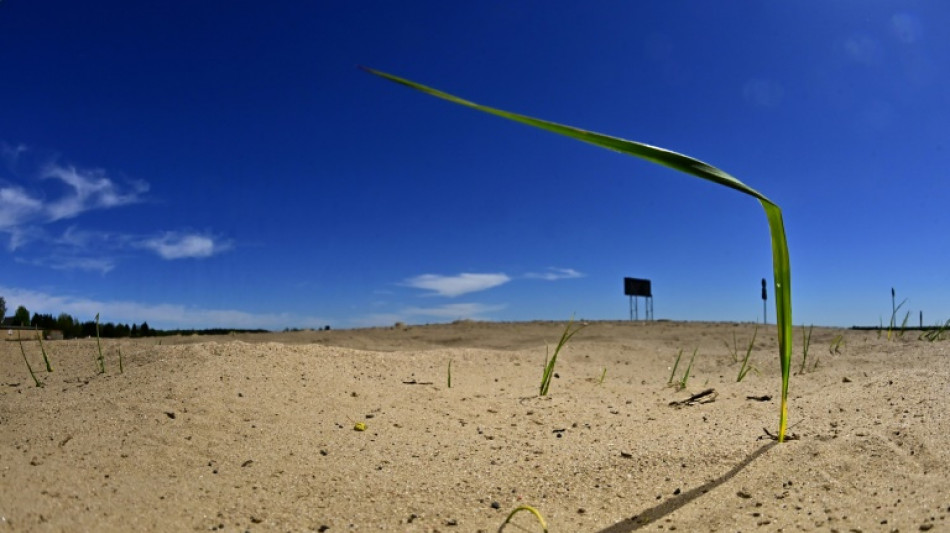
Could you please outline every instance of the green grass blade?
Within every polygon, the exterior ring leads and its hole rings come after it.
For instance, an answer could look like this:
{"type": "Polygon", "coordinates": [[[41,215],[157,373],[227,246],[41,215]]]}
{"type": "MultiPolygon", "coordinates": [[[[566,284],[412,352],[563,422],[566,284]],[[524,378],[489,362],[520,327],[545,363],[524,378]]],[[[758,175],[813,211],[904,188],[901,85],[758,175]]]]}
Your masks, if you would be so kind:
{"type": "Polygon", "coordinates": [[[47,372],[53,372],[47,353],[43,344],[41,330],[37,329],[35,330],[37,333],[37,337],[43,356],[47,372]]]}
{"type": "Polygon", "coordinates": [[[682,356],[683,351],[684,350],[680,349],[674,363],[667,385],[673,385],[673,382],[677,368],[682,356]]]}
{"type": "Polygon", "coordinates": [[[553,355],[546,363],[543,373],[539,394],[541,396],[546,396],[548,393],[556,362],[559,352],[567,343],[574,334],[583,329],[584,325],[580,325],[572,331],[571,328],[574,318],[572,315],[556,347],[553,355]]]}
{"type": "Polygon", "coordinates": [[[641,158],[736,190],[754,197],[759,200],[765,211],[769,225],[772,246],[775,299],[782,378],[782,390],[778,439],[783,442],[787,425],[787,396],[792,347],[791,276],[788,251],[781,209],[761,193],[743,183],[723,170],[686,155],[649,145],[484,106],[414,82],[373,69],[360,67],[370,73],[388,80],[454,103],[572,138],[587,143],[641,158]]]}
{"type": "Polygon", "coordinates": [[[18,334],[18,339],[21,353],[28,369],[29,373],[34,381],[36,387],[42,387],[43,385],[38,379],[35,374],[30,364],[26,355],[23,347],[22,340],[19,336],[19,331],[18,334]]]}

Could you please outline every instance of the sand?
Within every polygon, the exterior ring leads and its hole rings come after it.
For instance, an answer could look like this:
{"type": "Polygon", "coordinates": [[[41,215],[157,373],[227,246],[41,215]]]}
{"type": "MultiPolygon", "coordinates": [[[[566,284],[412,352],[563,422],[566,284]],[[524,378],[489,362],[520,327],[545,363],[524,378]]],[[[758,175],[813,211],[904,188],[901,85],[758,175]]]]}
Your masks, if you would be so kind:
{"type": "MultiPolygon", "coordinates": [[[[523,511],[502,529],[506,515],[521,504],[533,505],[546,517],[551,532],[708,531],[950,531],[950,419],[946,407],[950,384],[950,341],[926,343],[914,331],[890,341],[874,332],[815,328],[809,356],[818,367],[792,378],[789,415],[796,439],[778,445],[764,433],[777,430],[780,378],[774,327],[759,330],[752,359],[759,371],[736,383],[739,368],[726,346],[736,334],[740,344],[752,338],[753,324],[594,322],[577,334],[559,358],[549,396],[537,396],[546,346],[554,347],[563,323],[464,323],[341,331],[104,341],[107,373],[96,374],[94,339],[46,342],[55,372],[46,373],[37,342],[23,344],[44,388],[34,387],[16,342],[0,342],[0,531],[390,531],[449,532],[542,531],[533,516],[523,511]],[[685,390],[667,386],[674,357],[684,349],[679,378],[694,347],[699,350],[685,390]],[[669,404],[711,387],[711,402],[675,407],[669,404]],[[832,337],[845,335],[840,354],[828,353],[832,337]],[[452,387],[447,387],[447,365],[452,361],[452,387]],[[124,373],[118,371],[118,350],[124,358],[124,373]]],[[[794,371],[801,363],[801,332],[796,328],[794,371]]]]}

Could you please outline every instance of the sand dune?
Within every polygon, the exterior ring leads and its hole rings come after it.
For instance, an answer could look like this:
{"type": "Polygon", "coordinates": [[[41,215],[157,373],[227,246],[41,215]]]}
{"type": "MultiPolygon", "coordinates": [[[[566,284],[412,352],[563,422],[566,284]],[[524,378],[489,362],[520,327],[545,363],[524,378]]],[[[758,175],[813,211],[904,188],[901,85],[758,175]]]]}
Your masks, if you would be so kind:
{"type": "MultiPolygon", "coordinates": [[[[0,531],[498,531],[508,513],[522,503],[542,511],[552,532],[703,531],[950,531],[950,419],[945,408],[950,387],[950,341],[928,343],[913,333],[889,342],[875,333],[815,328],[810,354],[818,367],[791,380],[790,422],[797,440],[776,445],[763,431],[777,428],[780,381],[774,327],[759,330],[752,358],[759,371],[737,384],[738,365],[726,347],[735,334],[740,344],[752,338],[753,324],[595,322],[581,331],[561,354],[549,397],[537,397],[546,344],[554,347],[564,324],[462,322],[449,325],[272,334],[104,341],[107,374],[95,373],[95,340],[46,342],[55,372],[46,374],[36,342],[23,343],[43,388],[34,387],[16,343],[0,342],[0,531]],[[681,348],[686,359],[695,347],[699,350],[685,391],[666,386],[673,360],[681,348]],[[710,387],[712,402],[676,407],[669,404],[710,387]],[[840,354],[829,354],[830,340],[840,333],[846,338],[840,354]],[[448,362],[452,360],[452,388],[445,383],[448,362]],[[124,373],[118,373],[118,350],[124,358],[124,373]]],[[[541,531],[533,516],[520,512],[504,531],[541,531]]],[[[797,371],[803,354],[797,337],[794,367],[797,371]]]]}

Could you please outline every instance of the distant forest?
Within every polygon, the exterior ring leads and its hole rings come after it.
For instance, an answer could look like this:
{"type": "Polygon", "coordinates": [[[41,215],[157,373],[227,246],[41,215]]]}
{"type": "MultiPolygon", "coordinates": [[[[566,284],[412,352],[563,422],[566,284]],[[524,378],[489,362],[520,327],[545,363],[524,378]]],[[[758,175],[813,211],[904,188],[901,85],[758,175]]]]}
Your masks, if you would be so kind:
{"type": "MultiPolygon", "coordinates": [[[[134,338],[179,335],[217,335],[234,333],[255,333],[268,332],[263,329],[229,329],[217,328],[197,330],[163,330],[150,327],[146,321],[141,324],[115,324],[111,322],[99,323],[98,335],[103,338],[134,338]]],[[[33,313],[29,326],[42,330],[57,330],[63,333],[63,339],[93,337],[97,335],[95,321],[82,322],[66,313],[61,314],[55,318],[50,314],[43,314],[33,313]]]]}

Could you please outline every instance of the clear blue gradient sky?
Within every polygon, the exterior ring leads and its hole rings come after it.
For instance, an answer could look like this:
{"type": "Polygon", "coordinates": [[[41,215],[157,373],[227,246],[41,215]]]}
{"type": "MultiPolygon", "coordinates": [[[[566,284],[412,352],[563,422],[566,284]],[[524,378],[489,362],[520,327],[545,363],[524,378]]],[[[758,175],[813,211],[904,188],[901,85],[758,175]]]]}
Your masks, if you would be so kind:
{"type": "Polygon", "coordinates": [[[358,63],[403,76],[481,103],[677,150],[717,165],[770,197],[784,209],[793,275],[794,322],[845,326],[889,320],[893,286],[916,322],[921,309],[927,324],[950,318],[950,181],[950,43],[945,30],[950,3],[933,1],[527,2],[239,2],[2,1],[0,9],[0,288],[9,308],[75,316],[159,327],[350,327],[474,319],[623,319],[629,314],[621,278],[629,276],[652,279],[657,319],[760,321],[760,278],[772,276],[766,216],[755,199],[673,171],[443,102],[360,72],[358,63]]]}

